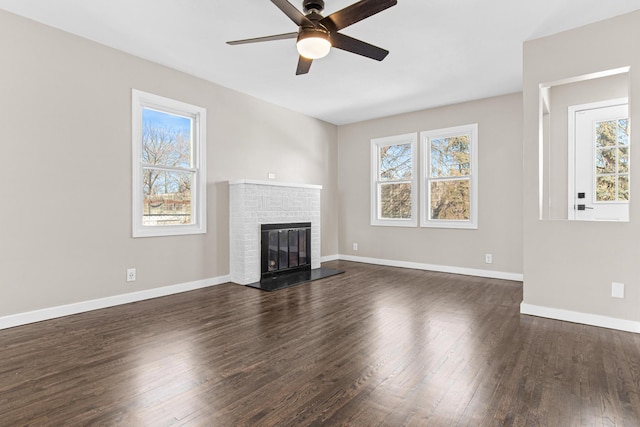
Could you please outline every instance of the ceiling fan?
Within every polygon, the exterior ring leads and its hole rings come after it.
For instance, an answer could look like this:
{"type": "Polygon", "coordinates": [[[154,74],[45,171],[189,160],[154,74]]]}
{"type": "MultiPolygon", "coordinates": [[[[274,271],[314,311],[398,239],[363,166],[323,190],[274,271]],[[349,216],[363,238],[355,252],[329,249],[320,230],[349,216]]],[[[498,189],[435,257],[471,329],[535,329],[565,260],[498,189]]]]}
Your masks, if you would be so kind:
{"type": "Polygon", "coordinates": [[[327,55],[332,47],[336,48],[381,61],[388,55],[389,51],[337,32],[338,31],[380,12],[397,4],[397,0],[361,0],[343,9],[325,17],[321,15],[324,5],[324,0],[303,0],[303,8],[305,15],[301,12],[287,0],[270,0],[299,27],[298,31],[289,33],[226,42],[231,45],[297,38],[297,49],[299,53],[299,58],[296,75],[308,73],[313,60],[321,58],[327,55]]]}

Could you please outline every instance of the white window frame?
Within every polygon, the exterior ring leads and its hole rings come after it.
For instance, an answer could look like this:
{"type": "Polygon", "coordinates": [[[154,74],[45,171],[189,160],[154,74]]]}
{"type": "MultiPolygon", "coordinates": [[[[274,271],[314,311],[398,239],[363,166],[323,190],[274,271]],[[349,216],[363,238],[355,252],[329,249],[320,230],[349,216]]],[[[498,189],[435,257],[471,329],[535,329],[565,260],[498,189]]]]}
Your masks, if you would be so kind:
{"type": "Polygon", "coordinates": [[[418,175],[417,160],[418,162],[417,141],[418,136],[417,133],[415,133],[371,139],[371,225],[378,226],[389,226],[416,227],[418,223],[418,201],[417,197],[418,175]],[[393,145],[401,145],[410,143],[412,156],[412,176],[411,180],[391,181],[381,181],[379,168],[380,164],[379,153],[381,147],[393,145]],[[381,218],[380,193],[379,189],[382,183],[411,183],[411,218],[407,219],[397,219],[381,218]]]}
{"type": "Polygon", "coordinates": [[[443,228],[478,229],[478,223],[478,123],[439,129],[420,132],[421,146],[421,169],[420,173],[421,191],[421,212],[420,227],[443,228]],[[462,178],[458,177],[444,178],[431,178],[431,153],[430,140],[436,138],[445,138],[466,135],[470,135],[470,173],[469,177],[470,183],[470,220],[439,220],[430,218],[431,206],[430,190],[432,181],[453,180],[458,180],[462,178]]]}
{"type": "Polygon", "coordinates": [[[206,233],[206,109],[204,108],[138,90],[132,88],[132,192],[133,210],[132,233],[133,237],[144,237],[201,234],[206,233]],[[194,181],[192,185],[191,215],[192,223],[183,225],[165,225],[147,226],[143,225],[143,207],[144,197],[142,151],[142,112],[144,108],[152,109],[190,118],[192,119],[192,146],[193,166],[189,170],[194,173],[194,181]]]}

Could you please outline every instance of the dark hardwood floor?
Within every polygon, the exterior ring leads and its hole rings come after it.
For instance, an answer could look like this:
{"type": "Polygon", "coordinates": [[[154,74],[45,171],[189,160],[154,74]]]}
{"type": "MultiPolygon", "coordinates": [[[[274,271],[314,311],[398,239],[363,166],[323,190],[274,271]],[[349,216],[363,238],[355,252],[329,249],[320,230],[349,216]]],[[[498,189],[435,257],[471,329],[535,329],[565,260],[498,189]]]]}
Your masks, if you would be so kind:
{"type": "Polygon", "coordinates": [[[271,293],[229,284],[0,331],[0,425],[201,426],[455,426],[640,426],[640,335],[520,315],[522,283],[335,261],[324,266],[347,270],[344,274],[271,293]]]}

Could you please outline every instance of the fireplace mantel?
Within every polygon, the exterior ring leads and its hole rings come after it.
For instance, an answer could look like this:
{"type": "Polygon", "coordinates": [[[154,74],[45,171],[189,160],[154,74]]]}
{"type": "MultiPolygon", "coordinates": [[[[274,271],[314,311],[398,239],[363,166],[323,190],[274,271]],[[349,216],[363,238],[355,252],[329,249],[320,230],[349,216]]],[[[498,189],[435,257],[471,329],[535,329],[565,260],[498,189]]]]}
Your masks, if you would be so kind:
{"type": "Polygon", "coordinates": [[[261,281],[260,261],[261,239],[260,230],[262,224],[305,222],[311,222],[311,269],[320,268],[320,199],[321,185],[300,184],[246,179],[229,180],[230,216],[230,274],[233,282],[245,285],[261,281]]]}
{"type": "Polygon", "coordinates": [[[259,185],[273,186],[280,187],[302,188],[311,189],[316,189],[321,190],[323,185],[321,185],[290,183],[274,181],[269,181],[249,179],[238,179],[234,180],[228,180],[229,185],[240,185],[244,184],[259,185]]]}

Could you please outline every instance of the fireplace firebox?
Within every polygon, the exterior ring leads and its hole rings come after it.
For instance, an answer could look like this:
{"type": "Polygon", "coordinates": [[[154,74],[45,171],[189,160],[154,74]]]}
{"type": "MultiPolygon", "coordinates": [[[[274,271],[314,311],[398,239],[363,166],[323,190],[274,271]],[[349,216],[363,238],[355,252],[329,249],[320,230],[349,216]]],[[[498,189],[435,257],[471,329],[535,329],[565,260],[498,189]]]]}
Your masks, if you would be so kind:
{"type": "Polygon", "coordinates": [[[311,270],[311,222],[305,222],[303,223],[267,224],[261,224],[261,281],[273,279],[281,275],[298,272],[311,270]]]}

